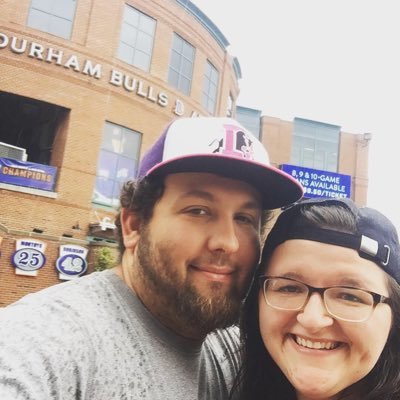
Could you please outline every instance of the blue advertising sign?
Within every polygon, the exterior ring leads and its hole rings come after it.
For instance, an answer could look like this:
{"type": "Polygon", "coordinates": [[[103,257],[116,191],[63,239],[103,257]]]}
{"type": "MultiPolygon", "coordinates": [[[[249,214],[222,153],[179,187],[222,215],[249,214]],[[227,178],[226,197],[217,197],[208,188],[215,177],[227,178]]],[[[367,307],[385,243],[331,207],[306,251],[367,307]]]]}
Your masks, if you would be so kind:
{"type": "Polygon", "coordinates": [[[350,198],[351,194],[351,176],[332,172],[308,168],[287,164],[283,164],[281,167],[282,170],[290,175],[300,182],[304,188],[304,197],[309,198],[319,197],[334,198],[350,198]]]}
{"type": "Polygon", "coordinates": [[[29,162],[5,158],[0,158],[0,182],[11,184],[19,186],[30,187],[44,190],[53,191],[55,186],[55,180],[57,171],[56,167],[29,162]]]}

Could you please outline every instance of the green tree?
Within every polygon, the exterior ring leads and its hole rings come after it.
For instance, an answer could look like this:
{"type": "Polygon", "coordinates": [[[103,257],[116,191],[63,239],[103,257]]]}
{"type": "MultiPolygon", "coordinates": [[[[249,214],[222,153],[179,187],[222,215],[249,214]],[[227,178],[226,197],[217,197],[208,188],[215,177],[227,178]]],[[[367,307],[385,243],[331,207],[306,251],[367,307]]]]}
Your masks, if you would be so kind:
{"type": "Polygon", "coordinates": [[[111,248],[107,247],[100,247],[94,250],[95,255],[94,264],[94,271],[102,271],[109,268],[113,267],[115,265],[116,259],[111,248]]]}

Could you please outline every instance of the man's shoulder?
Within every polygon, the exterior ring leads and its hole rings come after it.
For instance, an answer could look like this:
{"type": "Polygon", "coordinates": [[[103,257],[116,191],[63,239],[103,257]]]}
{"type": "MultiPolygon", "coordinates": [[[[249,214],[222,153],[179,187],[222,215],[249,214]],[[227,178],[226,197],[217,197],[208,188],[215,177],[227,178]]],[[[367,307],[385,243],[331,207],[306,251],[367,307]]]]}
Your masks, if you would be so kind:
{"type": "Polygon", "coordinates": [[[109,286],[111,271],[107,271],[108,274],[100,273],[95,273],[66,282],[60,283],[33,293],[27,295],[10,305],[0,309],[0,319],[10,316],[15,320],[21,315],[23,319],[35,318],[40,314],[47,314],[50,312],[54,315],[65,316],[66,310],[84,310],[88,303],[93,303],[93,300],[104,293],[104,288],[109,286]]]}

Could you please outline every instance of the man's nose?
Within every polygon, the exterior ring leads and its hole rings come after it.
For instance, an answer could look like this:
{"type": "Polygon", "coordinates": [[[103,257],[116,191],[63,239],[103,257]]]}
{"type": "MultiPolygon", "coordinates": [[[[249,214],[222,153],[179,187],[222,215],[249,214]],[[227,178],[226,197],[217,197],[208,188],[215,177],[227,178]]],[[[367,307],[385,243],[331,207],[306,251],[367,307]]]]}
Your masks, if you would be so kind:
{"type": "Polygon", "coordinates": [[[209,250],[213,252],[218,251],[226,253],[233,253],[239,250],[239,241],[237,233],[237,229],[235,221],[227,218],[221,219],[213,222],[212,226],[210,226],[209,235],[209,240],[208,242],[209,250]]]}

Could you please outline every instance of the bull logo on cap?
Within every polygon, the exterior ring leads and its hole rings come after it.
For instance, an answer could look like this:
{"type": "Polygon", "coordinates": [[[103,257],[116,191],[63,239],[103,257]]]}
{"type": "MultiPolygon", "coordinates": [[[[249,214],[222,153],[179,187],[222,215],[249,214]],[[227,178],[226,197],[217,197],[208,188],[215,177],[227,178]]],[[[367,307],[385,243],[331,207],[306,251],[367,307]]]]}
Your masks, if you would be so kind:
{"type": "Polygon", "coordinates": [[[247,134],[240,128],[234,125],[224,125],[225,132],[224,136],[220,140],[216,139],[209,145],[212,146],[216,145],[216,147],[211,153],[218,153],[226,155],[232,157],[243,158],[251,160],[254,160],[253,142],[247,134]]]}

